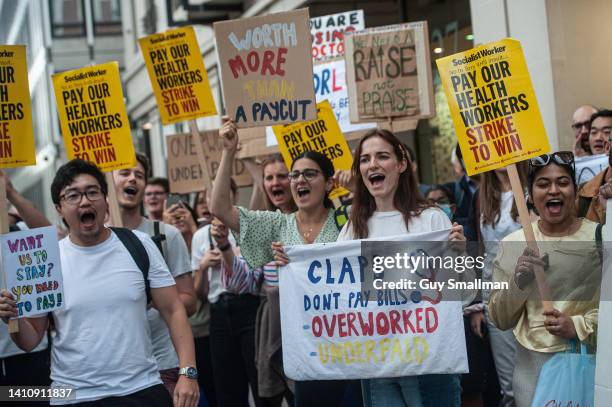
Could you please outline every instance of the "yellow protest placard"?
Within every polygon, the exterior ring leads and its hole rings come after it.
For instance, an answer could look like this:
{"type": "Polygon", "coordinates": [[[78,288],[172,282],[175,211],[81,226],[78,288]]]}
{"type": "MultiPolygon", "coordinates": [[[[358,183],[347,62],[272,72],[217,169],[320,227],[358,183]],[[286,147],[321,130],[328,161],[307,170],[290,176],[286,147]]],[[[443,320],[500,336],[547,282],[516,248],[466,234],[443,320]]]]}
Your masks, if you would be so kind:
{"type": "MultiPolygon", "coordinates": [[[[279,149],[288,168],[290,168],[295,158],[305,151],[317,151],[325,155],[332,161],[335,170],[349,170],[353,162],[352,153],[337,122],[335,114],[328,100],[325,100],[317,104],[317,117],[314,121],[301,122],[285,125],[273,126],[273,130],[278,142],[279,149]]],[[[330,194],[330,199],[347,194],[347,189],[337,187],[330,194]]]]}
{"type": "Polygon", "coordinates": [[[468,175],[475,174],[500,168],[551,151],[520,42],[513,39],[504,39],[499,41],[486,44],[436,61],[451,113],[468,175]]]}
{"type": "Polygon", "coordinates": [[[53,83],[65,148],[69,159],[78,158],[95,162],[101,170],[106,172],[135,166],[136,162],[130,127],[125,107],[117,62],[110,62],[52,75],[53,83]]]}
{"type": "Polygon", "coordinates": [[[216,114],[216,109],[203,60],[193,27],[188,26],[141,38],[139,41],[162,119],[164,125],[216,114]]]}
{"type": "Polygon", "coordinates": [[[0,45],[0,168],[17,167],[36,164],[34,135],[32,121],[26,57],[26,47],[22,45],[0,45]]]}

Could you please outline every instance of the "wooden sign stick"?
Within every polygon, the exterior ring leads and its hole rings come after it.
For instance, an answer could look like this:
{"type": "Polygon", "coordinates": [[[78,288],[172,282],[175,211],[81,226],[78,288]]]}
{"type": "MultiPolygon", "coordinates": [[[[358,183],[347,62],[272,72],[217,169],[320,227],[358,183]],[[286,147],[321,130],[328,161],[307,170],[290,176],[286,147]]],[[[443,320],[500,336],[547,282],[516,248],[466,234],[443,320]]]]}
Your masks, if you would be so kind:
{"type": "Polygon", "coordinates": [[[212,189],[212,179],[210,174],[208,170],[208,164],[204,152],[196,120],[189,120],[189,125],[190,129],[196,148],[196,152],[198,159],[202,172],[204,182],[206,189],[210,192],[212,189]]]}
{"type": "MultiPolygon", "coordinates": [[[[506,167],[507,169],[512,190],[519,214],[520,222],[525,235],[526,240],[528,247],[535,250],[539,254],[539,249],[536,241],[524,195],[524,190],[519,177],[517,169],[515,164],[511,164],[506,167]]],[[[553,309],[549,287],[545,280],[544,271],[541,267],[536,267],[534,272],[544,311],[549,311],[553,309]]]]}
{"type": "Polygon", "coordinates": [[[109,224],[112,226],[119,227],[123,227],[123,224],[120,210],[112,171],[105,173],[105,177],[108,185],[108,193],[109,215],[110,213],[109,224]]]}
{"type": "MultiPolygon", "coordinates": [[[[0,233],[5,234],[9,232],[9,227],[8,210],[7,205],[8,203],[6,191],[6,184],[4,176],[0,176],[0,233]]],[[[14,319],[10,319],[8,326],[9,333],[15,333],[19,332],[19,325],[18,320],[14,319]]],[[[4,287],[8,289],[7,284],[7,279],[6,272],[7,271],[3,270],[3,275],[4,287]]]]}

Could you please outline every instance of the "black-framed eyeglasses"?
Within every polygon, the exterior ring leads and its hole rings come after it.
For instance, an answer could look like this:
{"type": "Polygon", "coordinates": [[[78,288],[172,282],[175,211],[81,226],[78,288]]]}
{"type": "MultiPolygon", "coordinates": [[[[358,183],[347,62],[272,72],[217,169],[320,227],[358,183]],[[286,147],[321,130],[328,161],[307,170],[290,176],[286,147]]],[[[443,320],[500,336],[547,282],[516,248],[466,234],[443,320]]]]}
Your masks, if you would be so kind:
{"type": "Polygon", "coordinates": [[[297,181],[302,174],[304,178],[304,179],[309,182],[313,180],[322,172],[316,169],[306,169],[302,171],[295,170],[288,173],[288,177],[290,182],[297,182],[297,181]]]}
{"type": "Polygon", "coordinates": [[[581,131],[580,130],[584,127],[589,128],[590,121],[583,121],[585,122],[580,122],[572,124],[571,127],[575,132],[581,131]]]}
{"type": "Polygon", "coordinates": [[[531,158],[529,162],[530,169],[532,167],[544,167],[548,165],[553,162],[559,165],[565,166],[569,166],[575,169],[575,165],[574,154],[570,151],[561,151],[550,154],[546,154],[531,158]]]}
{"type": "Polygon", "coordinates": [[[90,202],[94,202],[100,200],[104,196],[101,190],[97,188],[90,188],[83,192],[75,190],[72,190],[60,196],[60,200],[64,200],[67,204],[72,205],[77,205],[81,203],[83,196],[86,196],[90,202]]]}

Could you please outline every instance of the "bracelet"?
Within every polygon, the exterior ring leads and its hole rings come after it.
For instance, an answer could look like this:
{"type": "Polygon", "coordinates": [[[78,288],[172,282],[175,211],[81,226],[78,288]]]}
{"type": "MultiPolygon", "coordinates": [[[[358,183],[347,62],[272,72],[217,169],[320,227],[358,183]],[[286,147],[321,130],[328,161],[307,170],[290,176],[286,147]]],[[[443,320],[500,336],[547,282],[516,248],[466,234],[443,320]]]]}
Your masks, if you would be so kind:
{"type": "Polygon", "coordinates": [[[228,243],[222,246],[218,246],[218,249],[221,251],[226,251],[230,249],[231,247],[231,245],[228,241],[228,243]]]}

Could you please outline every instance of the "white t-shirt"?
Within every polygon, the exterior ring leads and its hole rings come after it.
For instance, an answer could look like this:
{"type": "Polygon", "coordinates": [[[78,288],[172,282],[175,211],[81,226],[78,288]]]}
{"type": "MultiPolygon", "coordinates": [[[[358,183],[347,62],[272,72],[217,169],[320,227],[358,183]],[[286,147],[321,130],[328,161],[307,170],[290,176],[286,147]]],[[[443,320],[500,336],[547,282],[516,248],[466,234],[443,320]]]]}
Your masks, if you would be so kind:
{"type": "MultiPolygon", "coordinates": [[[[130,394],[161,383],[156,361],[153,354],[146,314],[145,284],[142,273],[128,251],[115,234],[111,233],[107,240],[95,246],[85,247],[74,245],[68,236],[59,242],[63,279],[65,303],[62,309],[53,312],[57,335],[54,339],[52,348],[51,377],[54,387],[68,386],[75,388],[77,401],[52,400],[52,404],[68,404],[130,394]]],[[[160,253],[150,238],[139,231],[134,231],[146,248],[150,260],[149,279],[151,289],[174,285],[174,281],[160,253]]]]}
{"type": "MultiPolygon", "coordinates": [[[[192,241],[192,248],[191,265],[194,270],[198,270],[200,262],[206,251],[211,249],[211,238],[210,233],[211,225],[206,225],[198,230],[194,235],[192,241]]],[[[208,268],[209,290],[208,295],[208,299],[211,304],[216,303],[222,293],[227,292],[223,285],[221,277],[222,270],[220,266],[213,266],[208,268]]],[[[228,237],[231,245],[235,247],[236,243],[232,233],[230,233],[228,237]]],[[[212,239],[213,246],[216,247],[215,239],[212,239]]]]}
{"type": "MultiPolygon", "coordinates": [[[[389,236],[395,236],[410,233],[420,233],[446,229],[452,226],[450,221],[444,212],[437,208],[426,208],[420,215],[411,218],[408,229],[406,227],[402,213],[398,211],[380,212],[374,212],[368,221],[369,238],[375,238],[389,236]]],[[[354,240],[352,225],[349,221],[341,231],[337,241],[354,240]]]]}
{"type": "MultiPolygon", "coordinates": [[[[171,337],[168,327],[158,311],[154,308],[150,308],[147,312],[147,316],[151,332],[151,337],[153,346],[153,350],[159,369],[164,370],[178,367],[179,361],[171,337]]],[[[173,277],[175,278],[183,274],[191,272],[189,261],[189,255],[187,246],[181,233],[176,227],[165,223],[160,225],[160,232],[166,236],[165,253],[164,259],[173,277]]],[[[154,236],[154,223],[155,222],[143,217],[141,222],[137,229],[138,230],[145,233],[150,236],[154,236]]]]}
{"type": "MultiPolygon", "coordinates": [[[[485,265],[482,277],[483,281],[492,281],[492,266],[493,262],[496,257],[499,247],[500,241],[509,234],[521,228],[520,222],[515,222],[511,215],[512,204],[514,199],[513,191],[505,191],[501,195],[500,217],[498,223],[494,225],[482,223],[482,216],[481,219],[481,235],[487,255],[485,258],[485,265]]],[[[490,290],[483,288],[483,302],[487,304],[490,294],[490,290]]]]}

